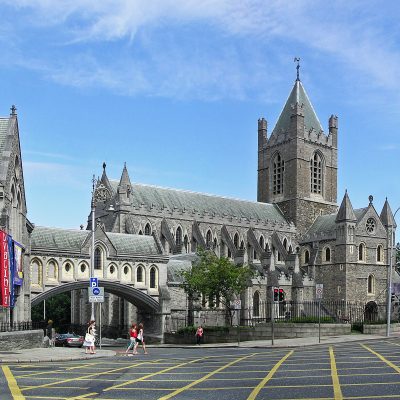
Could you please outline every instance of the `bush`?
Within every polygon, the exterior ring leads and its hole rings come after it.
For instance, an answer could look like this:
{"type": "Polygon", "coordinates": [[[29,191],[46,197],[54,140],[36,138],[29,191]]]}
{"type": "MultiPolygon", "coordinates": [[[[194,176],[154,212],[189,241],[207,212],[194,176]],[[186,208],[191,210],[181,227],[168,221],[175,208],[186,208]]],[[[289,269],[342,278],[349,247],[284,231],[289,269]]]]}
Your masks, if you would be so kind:
{"type": "MultiPolygon", "coordinates": [[[[229,327],[227,326],[203,326],[203,330],[205,334],[208,332],[221,332],[228,333],[229,331],[229,327]]],[[[197,329],[197,326],[186,326],[188,327],[180,328],[177,332],[177,333],[182,335],[187,334],[195,334],[197,329]]]]}
{"type": "MultiPolygon", "coordinates": [[[[310,316],[306,316],[308,317],[301,317],[293,318],[289,320],[279,320],[275,322],[282,323],[317,323],[319,322],[318,317],[310,316]]],[[[330,317],[321,317],[320,320],[321,323],[335,323],[335,322],[334,318],[330,317]]]]}

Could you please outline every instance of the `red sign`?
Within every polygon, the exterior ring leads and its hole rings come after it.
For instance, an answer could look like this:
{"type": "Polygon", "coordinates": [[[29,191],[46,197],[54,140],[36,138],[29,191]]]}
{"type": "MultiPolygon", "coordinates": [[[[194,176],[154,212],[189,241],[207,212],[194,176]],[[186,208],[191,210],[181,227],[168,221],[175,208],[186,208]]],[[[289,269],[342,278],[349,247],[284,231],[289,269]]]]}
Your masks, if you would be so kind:
{"type": "Polygon", "coordinates": [[[0,231],[0,247],[1,245],[0,254],[0,289],[1,293],[0,306],[6,307],[10,307],[10,278],[9,259],[7,234],[3,231],[0,231]]]}

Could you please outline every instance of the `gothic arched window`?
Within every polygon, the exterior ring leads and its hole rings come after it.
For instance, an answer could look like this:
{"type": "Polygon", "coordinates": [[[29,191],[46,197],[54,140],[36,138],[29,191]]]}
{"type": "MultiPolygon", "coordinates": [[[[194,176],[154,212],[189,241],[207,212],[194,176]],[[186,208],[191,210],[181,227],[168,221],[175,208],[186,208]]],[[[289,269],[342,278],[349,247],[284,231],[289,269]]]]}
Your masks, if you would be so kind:
{"type": "Polygon", "coordinates": [[[239,247],[239,237],[238,233],[235,233],[234,238],[234,245],[236,248],[237,250],[239,247]]]}
{"type": "Polygon", "coordinates": [[[273,180],[272,184],[273,194],[281,194],[283,193],[284,173],[284,162],[279,153],[274,157],[273,164],[273,180]]]}
{"type": "Polygon", "coordinates": [[[258,291],[257,290],[254,294],[253,299],[253,316],[255,317],[259,317],[260,315],[260,296],[258,291]]]}
{"type": "Polygon", "coordinates": [[[188,237],[186,234],[184,237],[184,244],[185,252],[187,253],[189,252],[188,243],[188,237]]]}
{"type": "Polygon", "coordinates": [[[365,244],[363,243],[361,243],[358,248],[358,261],[365,261],[365,244]]]}
{"type": "Polygon", "coordinates": [[[322,192],[322,159],[321,155],[317,152],[316,151],[310,161],[310,165],[311,187],[311,191],[312,193],[321,194],[322,192]]]}
{"type": "Polygon", "coordinates": [[[369,275],[368,278],[367,288],[368,294],[374,294],[375,292],[375,277],[373,275],[369,275]]]}
{"type": "Polygon", "coordinates": [[[259,241],[260,246],[263,251],[264,249],[265,244],[264,240],[264,237],[262,236],[260,236],[259,241]]]}
{"type": "Polygon", "coordinates": [[[209,248],[211,247],[212,241],[212,234],[211,230],[208,230],[206,234],[206,247],[209,248]]]}
{"type": "Polygon", "coordinates": [[[304,263],[307,264],[309,263],[310,259],[310,254],[309,250],[305,250],[304,255],[304,263]]]}
{"type": "Polygon", "coordinates": [[[376,261],[379,262],[383,262],[383,249],[382,245],[378,245],[376,255],[376,261]]]}
{"type": "Polygon", "coordinates": [[[102,269],[102,251],[98,246],[95,250],[94,259],[94,269],[98,269],[96,270],[102,269]]]}
{"type": "Polygon", "coordinates": [[[151,234],[151,227],[149,223],[148,222],[145,226],[145,230],[144,231],[145,235],[150,236],[151,234]]]}
{"type": "Polygon", "coordinates": [[[175,241],[177,246],[180,246],[182,243],[182,231],[181,227],[178,226],[177,230],[176,228],[175,241]]]}
{"type": "Polygon", "coordinates": [[[136,281],[142,283],[143,281],[143,268],[142,266],[138,266],[136,272],[136,281]]]}
{"type": "Polygon", "coordinates": [[[150,270],[150,288],[156,288],[156,275],[157,277],[156,269],[157,268],[153,267],[150,270]]]}
{"type": "Polygon", "coordinates": [[[326,247],[325,252],[325,257],[324,261],[329,262],[331,261],[331,251],[329,247],[326,247]]]}

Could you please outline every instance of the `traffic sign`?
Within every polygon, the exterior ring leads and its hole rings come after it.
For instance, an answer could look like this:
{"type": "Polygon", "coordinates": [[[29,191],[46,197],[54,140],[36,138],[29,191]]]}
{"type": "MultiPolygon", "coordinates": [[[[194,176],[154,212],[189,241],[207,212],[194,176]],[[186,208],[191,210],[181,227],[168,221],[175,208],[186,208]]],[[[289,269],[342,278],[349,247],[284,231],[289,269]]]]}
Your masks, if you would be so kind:
{"type": "Polygon", "coordinates": [[[316,284],[316,299],[322,299],[323,295],[323,284],[316,284]]]}
{"type": "Polygon", "coordinates": [[[90,279],[90,286],[91,288],[96,287],[98,287],[98,278],[92,277],[90,279]]]}
{"type": "Polygon", "coordinates": [[[104,288],[102,287],[90,287],[88,288],[88,292],[89,302],[92,303],[97,302],[101,303],[104,302],[104,288]]]}

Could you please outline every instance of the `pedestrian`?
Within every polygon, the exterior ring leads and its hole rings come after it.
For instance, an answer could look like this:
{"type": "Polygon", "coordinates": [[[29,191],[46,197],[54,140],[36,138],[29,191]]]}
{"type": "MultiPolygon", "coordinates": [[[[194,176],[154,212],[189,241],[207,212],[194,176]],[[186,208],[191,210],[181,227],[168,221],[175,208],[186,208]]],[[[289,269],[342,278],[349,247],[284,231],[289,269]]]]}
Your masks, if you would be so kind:
{"type": "Polygon", "coordinates": [[[95,348],[95,339],[96,333],[95,322],[96,321],[93,320],[89,321],[85,336],[84,344],[82,344],[86,347],[85,352],[87,354],[94,354],[96,353],[95,348]]]}
{"type": "Polygon", "coordinates": [[[46,327],[46,335],[48,338],[48,345],[49,347],[53,347],[53,322],[50,318],[46,327]]]}
{"type": "Polygon", "coordinates": [[[145,355],[149,353],[146,350],[146,348],[144,338],[144,334],[143,323],[140,323],[138,326],[138,332],[136,340],[136,343],[133,352],[133,354],[137,354],[137,348],[139,344],[141,344],[145,355]]]}
{"type": "Polygon", "coordinates": [[[125,352],[126,353],[127,353],[132,349],[134,349],[136,343],[136,339],[138,334],[137,325],[134,323],[133,322],[129,330],[129,334],[130,342],[128,347],[125,352]]]}
{"type": "Polygon", "coordinates": [[[202,340],[203,334],[203,329],[201,325],[199,325],[196,331],[195,337],[196,335],[196,341],[197,345],[201,345],[200,344],[202,340]]]}

